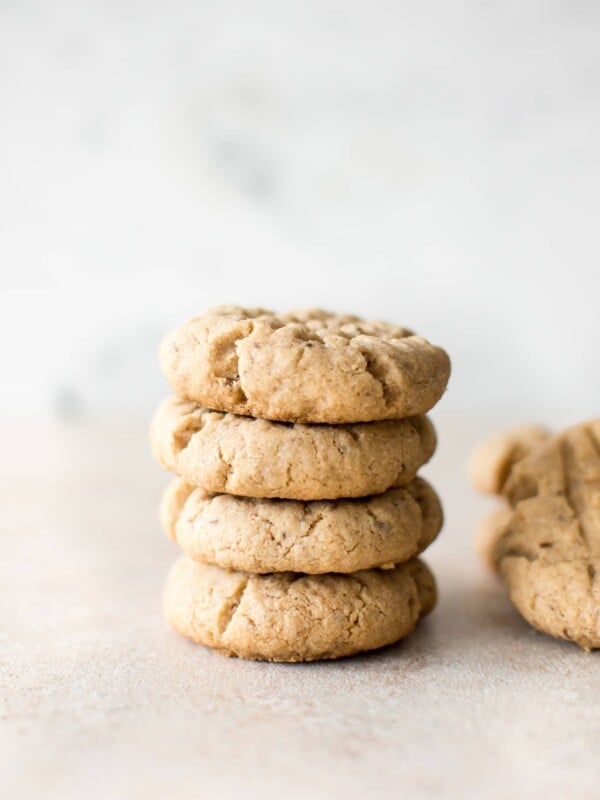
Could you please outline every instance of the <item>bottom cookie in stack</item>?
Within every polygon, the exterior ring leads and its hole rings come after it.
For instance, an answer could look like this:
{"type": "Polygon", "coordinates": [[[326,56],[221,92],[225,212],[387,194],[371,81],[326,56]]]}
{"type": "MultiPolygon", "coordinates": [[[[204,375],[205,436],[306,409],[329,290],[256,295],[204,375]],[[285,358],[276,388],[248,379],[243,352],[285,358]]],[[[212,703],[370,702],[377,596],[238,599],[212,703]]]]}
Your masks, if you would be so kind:
{"type": "Polygon", "coordinates": [[[165,615],[170,624],[184,636],[228,654],[251,659],[290,662],[337,658],[392,644],[413,631],[419,619],[431,611],[436,603],[435,580],[426,565],[416,558],[390,569],[371,569],[348,574],[332,573],[313,575],[286,572],[261,575],[227,570],[184,557],[175,563],[168,576],[164,599],[165,615]]]}

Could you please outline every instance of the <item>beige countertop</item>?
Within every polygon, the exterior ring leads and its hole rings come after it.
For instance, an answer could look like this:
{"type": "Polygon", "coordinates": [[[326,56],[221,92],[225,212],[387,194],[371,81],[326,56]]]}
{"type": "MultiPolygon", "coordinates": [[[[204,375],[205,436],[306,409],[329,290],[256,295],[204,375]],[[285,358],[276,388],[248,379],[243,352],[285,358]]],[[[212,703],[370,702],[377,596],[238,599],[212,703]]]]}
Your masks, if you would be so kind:
{"type": "Polygon", "coordinates": [[[600,778],[600,657],[534,632],[521,621],[500,588],[479,564],[471,546],[473,525],[487,503],[471,493],[464,478],[464,460],[471,445],[488,426],[445,417],[438,420],[440,451],[425,473],[442,494],[447,516],[445,531],[426,556],[438,578],[441,602],[434,613],[407,642],[367,656],[310,665],[276,665],[228,659],[182,640],[163,623],[160,611],[162,581],[177,551],[159,530],[156,508],[166,477],[149,459],[144,428],[122,424],[95,426],[3,425],[0,453],[0,785],[6,798],[177,798],[198,797],[437,798],[597,798],[600,778]]]}

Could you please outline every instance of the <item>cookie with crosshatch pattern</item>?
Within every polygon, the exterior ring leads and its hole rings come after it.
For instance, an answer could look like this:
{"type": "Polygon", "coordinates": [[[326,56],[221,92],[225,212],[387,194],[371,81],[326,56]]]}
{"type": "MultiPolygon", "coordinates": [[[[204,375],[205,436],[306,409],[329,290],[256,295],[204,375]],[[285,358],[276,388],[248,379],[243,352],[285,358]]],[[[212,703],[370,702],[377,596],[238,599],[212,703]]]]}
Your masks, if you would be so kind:
{"type": "Polygon", "coordinates": [[[341,423],[403,418],[423,414],[434,406],[444,392],[450,373],[450,362],[446,352],[404,328],[384,322],[366,321],[351,315],[339,315],[320,310],[308,310],[279,315],[263,309],[248,309],[232,306],[220,306],[210,309],[185,323],[166,336],[161,345],[159,355],[162,369],[175,395],[206,408],[275,420],[310,423],[341,423]]]}
{"type": "MultiPolygon", "coordinates": [[[[495,487],[508,505],[496,518],[487,546],[486,557],[496,568],[506,585],[512,601],[527,621],[540,630],[557,637],[573,641],[588,650],[600,647],[600,418],[571,428],[553,436],[522,437],[518,457],[514,458],[495,487]]],[[[513,431],[506,434],[513,450],[519,432],[513,431]]],[[[496,458],[506,458],[506,450],[496,447],[496,458]]],[[[487,467],[492,475],[498,465],[491,464],[487,467]]]]}

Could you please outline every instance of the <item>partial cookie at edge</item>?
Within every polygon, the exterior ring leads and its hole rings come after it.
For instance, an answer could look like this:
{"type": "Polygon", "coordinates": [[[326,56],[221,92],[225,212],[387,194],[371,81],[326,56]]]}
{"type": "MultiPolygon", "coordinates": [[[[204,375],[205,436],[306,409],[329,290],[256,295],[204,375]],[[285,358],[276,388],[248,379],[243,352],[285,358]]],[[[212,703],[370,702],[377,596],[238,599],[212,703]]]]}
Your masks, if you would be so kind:
{"type": "Polygon", "coordinates": [[[501,433],[491,436],[476,447],[471,455],[468,465],[468,472],[471,485],[480,492],[491,494],[500,494],[514,464],[530,453],[537,445],[546,440],[550,435],[549,431],[541,426],[528,424],[516,427],[501,433]]]}
{"type": "Polygon", "coordinates": [[[522,615],[531,625],[548,634],[575,642],[585,649],[600,648],[600,419],[570,428],[538,444],[524,457],[514,463],[503,483],[502,493],[512,507],[493,544],[492,556],[513,602],[522,615]]]}

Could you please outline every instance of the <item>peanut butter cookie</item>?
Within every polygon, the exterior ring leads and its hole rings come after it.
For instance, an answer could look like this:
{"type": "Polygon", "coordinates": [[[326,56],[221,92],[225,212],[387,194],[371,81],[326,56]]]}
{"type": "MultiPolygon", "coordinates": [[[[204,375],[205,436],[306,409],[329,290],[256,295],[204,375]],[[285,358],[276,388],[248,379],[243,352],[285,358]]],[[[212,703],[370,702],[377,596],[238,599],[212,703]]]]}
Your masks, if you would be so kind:
{"type": "Polygon", "coordinates": [[[382,494],[362,499],[303,502],[299,501],[246,498],[223,494],[212,495],[177,478],[165,491],[161,508],[162,521],[166,531],[191,558],[229,569],[255,573],[296,572],[315,574],[330,572],[348,573],[375,567],[390,567],[411,558],[426,548],[440,532],[443,519],[441,506],[435,491],[423,480],[418,478],[404,488],[392,489],[382,494]]]}
{"type": "Polygon", "coordinates": [[[159,406],[151,426],[152,447],[159,463],[191,484],[216,494],[224,493],[253,497],[307,500],[357,497],[384,492],[389,488],[410,483],[421,465],[428,461],[435,449],[436,439],[434,430],[427,417],[332,426],[282,423],[202,409],[172,396],[159,406]]]}
{"type": "Polygon", "coordinates": [[[420,618],[432,610],[436,601],[435,582],[428,568],[419,560],[412,560],[389,570],[366,570],[347,575],[333,574],[311,576],[294,573],[259,575],[230,571],[184,558],[175,563],[168,577],[164,598],[165,617],[175,629],[188,638],[231,655],[252,659],[291,662],[336,658],[392,644],[410,633],[420,618]]]}
{"type": "Polygon", "coordinates": [[[320,423],[342,423],[402,418],[419,415],[429,410],[441,397],[450,375],[450,363],[446,353],[408,330],[383,322],[363,321],[357,317],[312,310],[279,315],[266,310],[221,306],[209,310],[179,327],[165,338],[160,348],[160,363],[171,388],[180,397],[207,408],[281,421],[320,423]]]}
{"type": "Polygon", "coordinates": [[[523,616],[535,627],[554,636],[570,640],[589,650],[600,647],[600,420],[576,426],[536,444],[526,443],[523,449],[524,455],[512,463],[500,489],[511,510],[496,518],[497,530],[489,545],[490,558],[507,586],[512,600],[523,616]]]}

